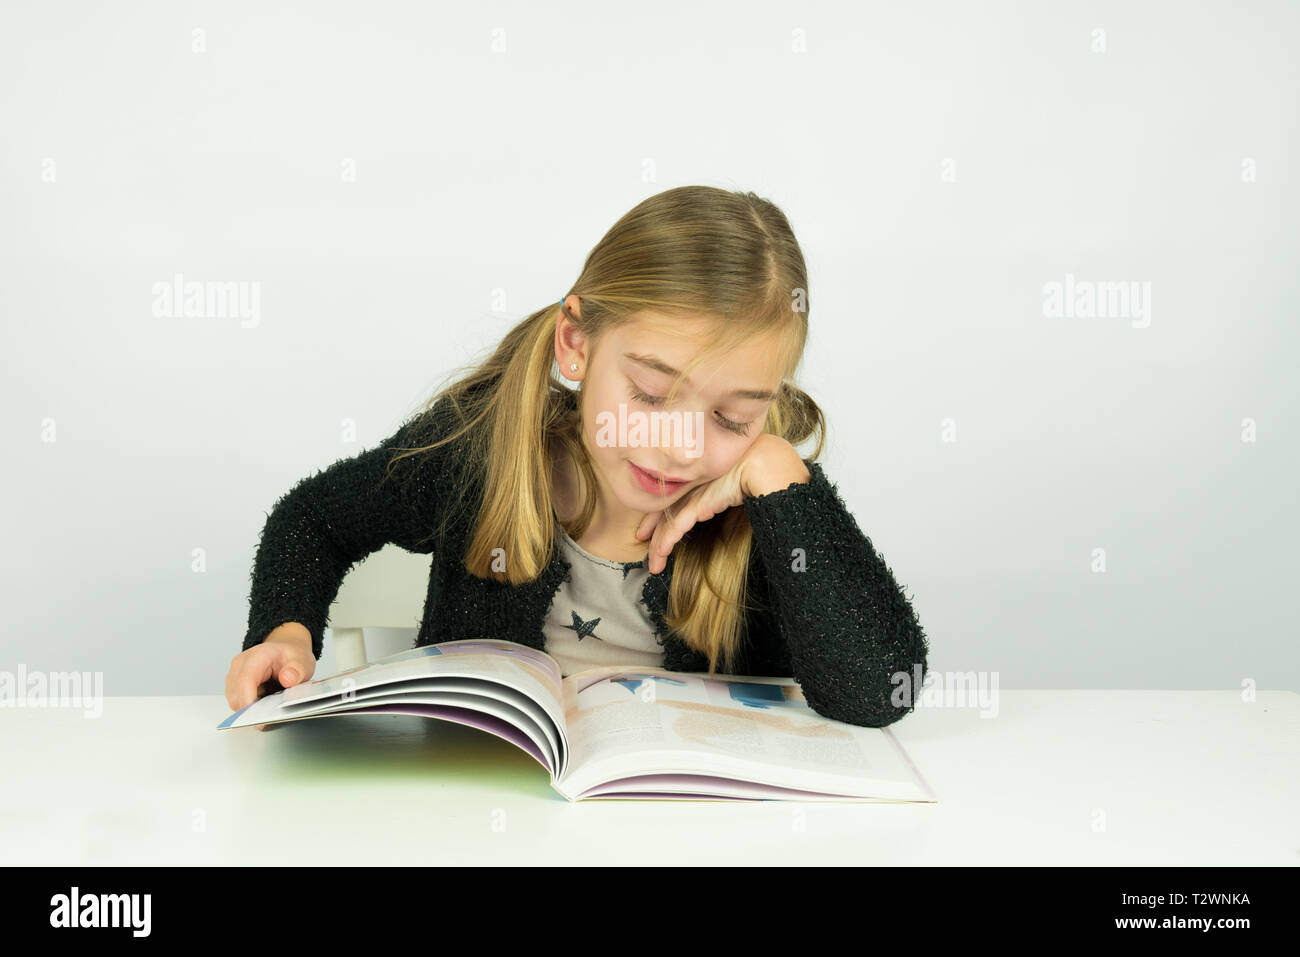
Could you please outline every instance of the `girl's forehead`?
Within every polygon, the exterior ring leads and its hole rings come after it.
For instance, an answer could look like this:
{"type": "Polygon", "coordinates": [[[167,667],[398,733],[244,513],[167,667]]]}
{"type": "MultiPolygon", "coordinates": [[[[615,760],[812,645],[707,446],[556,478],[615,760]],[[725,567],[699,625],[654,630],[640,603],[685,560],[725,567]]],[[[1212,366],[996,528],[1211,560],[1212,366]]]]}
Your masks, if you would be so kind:
{"type": "MultiPolygon", "coordinates": [[[[777,351],[773,346],[772,337],[743,340],[728,353],[706,357],[682,384],[689,388],[703,386],[705,391],[776,391],[785,372],[775,364],[777,351]]],[[[702,352],[708,341],[697,334],[643,325],[633,329],[630,325],[617,330],[606,351],[610,361],[624,363],[675,378],[702,352]]]]}

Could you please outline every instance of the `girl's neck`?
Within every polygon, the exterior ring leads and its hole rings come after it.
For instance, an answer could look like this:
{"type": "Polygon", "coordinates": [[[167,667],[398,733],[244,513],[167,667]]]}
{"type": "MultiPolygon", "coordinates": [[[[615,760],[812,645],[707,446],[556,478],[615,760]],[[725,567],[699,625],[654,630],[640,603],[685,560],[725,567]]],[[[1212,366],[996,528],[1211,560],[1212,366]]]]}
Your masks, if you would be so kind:
{"type": "MultiPolygon", "coordinates": [[[[644,514],[628,510],[602,486],[597,493],[597,501],[592,520],[580,538],[573,539],[591,555],[617,562],[634,562],[643,560],[648,555],[648,544],[635,540],[635,530],[644,514]]],[[[560,455],[562,462],[552,461],[552,498],[556,517],[565,528],[577,517],[577,466],[565,455],[560,455]]]]}

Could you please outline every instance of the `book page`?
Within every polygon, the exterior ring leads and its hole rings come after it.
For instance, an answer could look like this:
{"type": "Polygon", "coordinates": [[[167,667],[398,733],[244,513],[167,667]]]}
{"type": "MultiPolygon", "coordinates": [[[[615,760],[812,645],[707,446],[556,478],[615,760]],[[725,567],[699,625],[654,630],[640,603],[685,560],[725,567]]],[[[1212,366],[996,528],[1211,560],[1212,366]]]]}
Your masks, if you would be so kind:
{"type": "Polygon", "coordinates": [[[562,686],[557,664],[549,656],[521,644],[492,640],[466,640],[409,649],[336,674],[306,682],[263,697],[228,717],[217,729],[233,728],[301,717],[364,697],[400,695],[403,689],[417,686],[426,691],[441,679],[480,679],[483,695],[516,703],[518,693],[537,703],[558,731],[563,732],[562,686]]]}
{"type": "MultiPolygon", "coordinates": [[[[455,669],[452,663],[442,660],[462,655],[501,657],[517,666],[543,687],[557,704],[562,700],[562,681],[559,666],[549,655],[518,643],[494,639],[470,639],[417,647],[399,652],[332,675],[293,686],[282,693],[284,704],[296,704],[328,697],[350,690],[355,691],[389,682],[430,676],[455,669]]],[[[499,669],[493,668],[492,673],[501,674],[499,669]]]]}
{"type": "Polygon", "coordinates": [[[560,768],[567,749],[555,719],[534,697],[497,682],[490,682],[477,677],[435,677],[377,686],[358,692],[349,700],[329,699],[330,703],[312,702],[302,705],[283,705],[277,714],[281,718],[363,712],[380,705],[444,705],[477,710],[495,719],[508,722],[524,734],[549,757],[539,759],[550,769],[560,768]]]}
{"type": "Polygon", "coordinates": [[[808,788],[837,779],[913,781],[913,775],[901,766],[895,749],[880,729],[855,726],[829,719],[812,710],[794,679],[673,672],[665,669],[601,669],[581,672],[565,679],[565,714],[571,750],[574,785],[597,782],[602,775],[695,770],[722,773],[761,768],[773,771],[765,777],[773,784],[789,781],[808,788]]]}

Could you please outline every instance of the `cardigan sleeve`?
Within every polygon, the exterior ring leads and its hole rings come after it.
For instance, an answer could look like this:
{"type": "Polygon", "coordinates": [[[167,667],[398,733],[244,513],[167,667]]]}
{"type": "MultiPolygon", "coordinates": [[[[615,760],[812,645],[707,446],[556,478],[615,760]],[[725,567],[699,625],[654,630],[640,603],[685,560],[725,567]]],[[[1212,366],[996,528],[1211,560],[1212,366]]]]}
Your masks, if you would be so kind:
{"type": "Polygon", "coordinates": [[[863,726],[884,727],[912,711],[915,699],[900,692],[910,687],[918,692],[925,674],[928,641],[907,597],[824,473],[819,462],[804,460],[811,478],[761,496],[748,496],[742,501],[752,527],[757,558],[750,565],[751,604],[755,608],[747,617],[745,665],[751,674],[788,675],[796,678],[812,710],[832,719],[863,726]],[[906,684],[894,677],[900,672],[906,675],[906,684]]]}
{"type": "Polygon", "coordinates": [[[248,627],[241,647],[244,651],[260,643],[278,625],[291,621],[301,622],[311,633],[313,655],[320,659],[329,609],[352,565],[391,542],[411,552],[427,554],[433,552],[433,519],[444,496],[448,445],[398,461],[386,476],[388,461],[401,449],[430,444],[443,434],[432,428],[432,411],[411,418],[382,443],[302,479],[276,502],[262,529],[251,575],[248,627]]]}

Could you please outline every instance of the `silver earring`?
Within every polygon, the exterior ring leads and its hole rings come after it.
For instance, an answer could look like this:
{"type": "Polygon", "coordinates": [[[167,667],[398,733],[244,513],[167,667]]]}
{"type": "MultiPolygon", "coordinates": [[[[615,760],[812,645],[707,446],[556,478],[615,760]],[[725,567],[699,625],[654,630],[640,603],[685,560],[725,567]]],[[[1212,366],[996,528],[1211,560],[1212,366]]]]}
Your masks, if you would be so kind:
{"type": "Polygon", "coordinates": [[[570,369],[570,371],[577,371],[578,367],[576,363],[575,364],[571,364],[570,369]]]}

